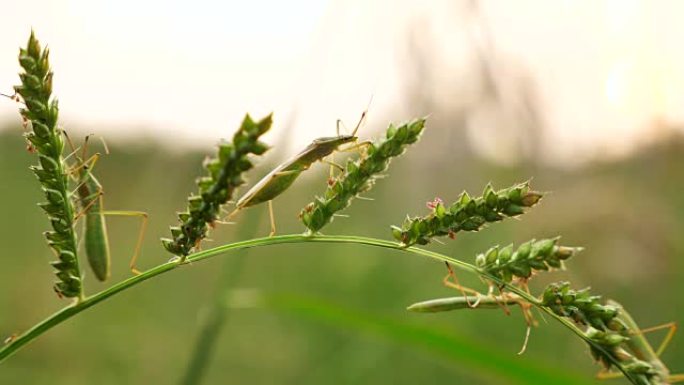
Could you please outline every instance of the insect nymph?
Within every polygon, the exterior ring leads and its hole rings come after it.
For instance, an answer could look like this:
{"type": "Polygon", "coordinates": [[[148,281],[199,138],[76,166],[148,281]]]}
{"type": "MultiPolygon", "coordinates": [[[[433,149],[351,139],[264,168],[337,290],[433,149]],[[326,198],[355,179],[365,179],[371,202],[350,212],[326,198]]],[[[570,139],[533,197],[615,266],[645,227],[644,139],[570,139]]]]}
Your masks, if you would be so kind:
{"type": "MultiPolygon", "coordinates": [[[[142,244],[147,224],[147,213],[140,211],[104,210],[103,196],[104,192],[103,187],[93,174],[92,170],[100,155],[96,154],[86,160],[88,137],[86,137],[81,156],[76,156],[78,164],[71,171],[76,174],[77,189],[75,198],[81,208],[81,212],[76,215],[76,219],[85,217],[84,233],[85,249],[88,261],[96,278],[101,281],[106,281],[111,273],[111,260],[108,235],[105,218],[106,215],[119,216],[132,216],[141,218],[141,225],[133,256],[130,261],[129,266],[134,275],[140,273],[135,266],[142,244]]],[[[68,136],[64,132],[73,154],[77,152],[68,136]]]]}
{"type": "MultiPolygon", "coordinates": [[[[315,161],[324,161],[324,158],[339,150],[342,145],[357,141],[357,132],[366,115],[365,111],[351,135],[340,135],[340,121],[337,122],[337,136],[331,137],[323,137],[315,139],[303,150],[275,168],[253,186],[237,201],[235,209],[228,217],[232,217],[237,211],[268,201],[271,223],[271,235],[275,234],[275,224],[272,205],[272,200],[289,188],[303,171],[308,170],[315,161]]],[[[353,147],[364,145],[361,143],[353,147]]]]}

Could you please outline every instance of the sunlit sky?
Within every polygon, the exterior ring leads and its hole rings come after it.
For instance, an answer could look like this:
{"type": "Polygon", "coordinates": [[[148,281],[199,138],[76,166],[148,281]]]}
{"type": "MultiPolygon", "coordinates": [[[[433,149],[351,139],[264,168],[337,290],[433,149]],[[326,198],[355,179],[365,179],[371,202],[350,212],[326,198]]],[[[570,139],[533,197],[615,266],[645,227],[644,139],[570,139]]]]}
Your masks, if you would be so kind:
{"type": "MultiPolygon", "coordinates": [[[[322,1],[173,1],[24,0],[3,2],[0,42],[0,92],[8,93],[17,81],[17,47],[24,43],[31,27],[51,48],[57,94],[65,128],[77,127],[109,137],[119,134],[161,137],[180,146],[211,143],[230,135],[246,111],[258,116],[274,111],[276,122],[275,131],[295,122],[287,139],[295,147],[317,136],[333,134],[337,117],[352,125],[372,98],[369,126],[384,126],[387,120],[406,120],[403,77],[409,26],[428,29],[439,54],[437,71],[460,74],[470,61],[469,45],[456,14],[466,1],[376,0],[322,1]]],[[[481,8],[499,57],[529,71],[542,101],[543,120],[549,131],[547,140],[559,158],[574,158],[601,152],[622,154],[652,136],[655,121],[678,125],[684,120],[684,53],[682,47],[684,3],[669,1],[612,0],[518,1],[481,1],[481,8]]],[[[17,118],[15,104],[0,101],[0,122],[17,118]]]]}

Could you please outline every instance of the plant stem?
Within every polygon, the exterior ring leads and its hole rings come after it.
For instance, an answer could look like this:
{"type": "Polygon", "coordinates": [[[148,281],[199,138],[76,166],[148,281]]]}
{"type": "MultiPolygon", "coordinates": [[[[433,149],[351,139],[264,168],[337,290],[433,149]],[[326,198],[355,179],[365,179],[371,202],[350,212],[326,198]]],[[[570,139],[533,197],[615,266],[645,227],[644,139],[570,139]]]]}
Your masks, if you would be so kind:
{"type": "MultiPolygon", "coordinates": [[[[532,305],[538,308],[565,326],[589,344],[600,351],[605,350],[592,341],[574,324],[569,320],[557,315],[550,309],[542,305],[537,298],[515,286],[508,284],[468,263],[431,251],[415,247],[403,247],[395,242],[366,237],[338,235],[327,236],[323,235],[309,236],[297,234],[292,234],[246,240],[220,246],[192,254],[184,262],[177,258],[148,270],[141,274],[127,279],[116,284],[79,302],[68,306],[42,321],[0,349],[0,363],[24,346],[42,334],[75,315],[116,294],[156,276],[188,264],[205,260],[229,251],[272,245],[291,243],[329,243],[365,245],[402,251],[449,263],[458,268],[478,275],[493,282],[503,289],[516,294],[532,305]]],[[[630,374],[624,371],[621,364],[617,361],[612,363],[622,371],[629,380],[636,383],[630,374]]]]}

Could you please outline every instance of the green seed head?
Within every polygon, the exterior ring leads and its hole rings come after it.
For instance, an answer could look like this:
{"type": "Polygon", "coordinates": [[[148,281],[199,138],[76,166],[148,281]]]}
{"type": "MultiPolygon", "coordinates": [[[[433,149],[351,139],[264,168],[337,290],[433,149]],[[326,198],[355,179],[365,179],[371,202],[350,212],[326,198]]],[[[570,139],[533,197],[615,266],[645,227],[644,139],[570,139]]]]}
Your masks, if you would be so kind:
{"type": "Polygon", "coordinates": [[[513,217],[523,214],[526,208],[534,206],[541,198],[542,194],[538,192],[530,190],[529,184],[525,182],[496,192],[491,185],[487,185],[484,190],[482,196],[474,198],[464,191],[455,202],[448,207],[440,203],[428,205],[431,210],[429,214],[423,217],[408,218],[401,227],[401,234],[393,230],[393,238],[408,246],[415,244],[428,244],[433,237],[448,235],[452,236],[460,231],[478,231],[488,223],[492,223],[500,221],[507,217],[513,217]]]}
{"type": "Polygon", "coordinates": [[[307,228],[309,233],[316,233],[333,220],[334,214],[348,207],[354,197],[371,189],[380,173],[384,172],[388,167],[391,159],[404,153],[407,147],[419,139],[424,127],[425,119],[418,119],[400,126],[390,125],[385,136],[385,139],[368,145],[365,156],[355,161],[348,161],[343,172],[331,182],[322,197],[318,197],[301,211],[299,215],[303,223],[307,228]]]}
{"type": "Polygon", "coordinates": [[[232,142],[219,144],[216,158],[209,158],[202,162],[208,174],[197,179],[199,195],[191,194],[188,200],[188,210],[178,214],[180,225],[171,227],[171,239],[165,238],[161,240],[164,247],[168,252],[182,257],[186,256],[206,237],[209,227],[219,218],[221,206],[231,199],[236,189],[243,184],[242,174],[251,169],[253,165],[247,156],[251,154],[262,155],[268,148],[266,144],[259,141],[259,137],[270,129],[272,122],[272,115],[268,116],[258,122],[253,121],[250,116],[246,115],[239,130],[234,134],[232,142]]]}
{"type": "Polygon", "coordinates": [[[53,286],[58,295],[65,297],[79,297],[82,293],[81,275],[77,255],[77,243],[73,225],[75,210],[69,195],[69,182],[65,170],[69,169],[62,156],[64,144],[57,123],[59,113],[58,104],[52,97],[52,82],[53,78],[48,58],[49,54],[48,50],[42,48],[32,32],[25,48],[20,49],[19,63],[23,70],[19,75],[21,84],[14,87],[16,93],[23,99],[25,107],[20,109],[21,116],[30,123],[32,131],[25,134],[26,139],[38,154],[38,165],[30,167],[42,186],[47,202],[38,203],[48,216],[53,229],[45,233],[49,245],[59,260],[51,262],[58,280],[53,286]]]}

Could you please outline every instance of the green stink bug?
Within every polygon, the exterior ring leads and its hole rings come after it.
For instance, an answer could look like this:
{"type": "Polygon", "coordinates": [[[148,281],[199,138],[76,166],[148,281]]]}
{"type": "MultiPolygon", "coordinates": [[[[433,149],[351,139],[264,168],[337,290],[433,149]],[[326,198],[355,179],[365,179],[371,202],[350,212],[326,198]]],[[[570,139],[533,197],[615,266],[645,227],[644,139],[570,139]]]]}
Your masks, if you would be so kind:
{"type": "MultiPolygon", "coordinates": [[[[324,158],[339,150],[341,145],[357,141],[356,133],[364,120],[368,112],[364,111],[358,123],[350,135],[340,135],[340,120],[337,121],[337,136],[331,137],[323,137],[315,139],[303,150],[278,166],[261,179],[236,202],[236,206],[229,218],[242,209],[268,201],[271,227],[270,235],[275,234],[275,222],[273,213],[272,200],[291,186],[301,173],[307,170],[317,161],[324,161],[324,158]]],[[[366,143],[358,143],[355,147],[361,146],[366,143]]]]}
{"type": "MultiPolygon", "coordinates": [[[[141,247],[147,225],[148,214],[140,211],[103,210],[103,195],[104,191],[100,183],[93,174],[92,170],[100,155],[95,154],[86,160],[88,137],[86,137],[83,147],[81,156],[76,156],[78,164],[69,172],[77,174],[76,200],[82,210],[76,215],[75,220],[85,216],[84,235],[85,250],[89,264],[96,278],[101,281],[106,281],[111,273],[111,261],[109,243],[105,219],[105,215],[128,216],[140,217],[142,221],[133,256],[130,261],[129,266],[134,275],[140,273],[135,266],[141,247]]],[[[64,132],[73,154],[77,152],[68,136],[64,132]]]]}

